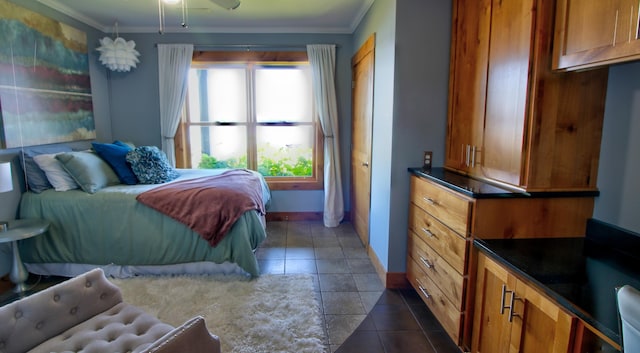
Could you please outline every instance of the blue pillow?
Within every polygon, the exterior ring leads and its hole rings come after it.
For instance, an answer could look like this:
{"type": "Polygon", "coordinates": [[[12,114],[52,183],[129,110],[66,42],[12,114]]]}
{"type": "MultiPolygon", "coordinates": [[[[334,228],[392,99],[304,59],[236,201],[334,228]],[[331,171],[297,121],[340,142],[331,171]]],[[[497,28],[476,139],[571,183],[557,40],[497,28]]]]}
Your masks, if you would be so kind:
{"type": "Polygon", "coordinates": [[[126,147],[130,147],[128,148],[133,149],[136,147],[133,143],[129,142],[123,142],[119,140],[116,140],[112,143],[115,145],[126,147]]]}
{"type": "Polygon", "coordinates": [[[130,164],[133,171],[141,184],[158,184],[167,182],[176,179],[179,175],[177,171],[172,167],[167,158],[165,153],[154,146],[140,146],[128,152],[126,156],[126,159],[130,164]]]}
{"type": "Polygon", "coordinates": [[[24,153],[20,153],[21,165],[23,167],[26,177],[27,185],[28,189],[36,193],[39,193],[45,190],[53,188],[53,187],[48,180],[45,173],[41,169],[34,160],[33,157],[40,154],[48,154],[62,152],[71,152],[72,148],[64,145],[53,145],[51,146],[41,146],[29,148],[24,150],[24,153]]]}
{"type": "Polygon", "coordinates": [[[110,144],[93,142],[92,144],[93,148],[100,157],[108,163],[120,180],[121,183],[129,185],[133,185],[138,183],[138,180],[135,174],[126,160],[127,153],[132,150],[130,147],[113,144],[110,144]]]}

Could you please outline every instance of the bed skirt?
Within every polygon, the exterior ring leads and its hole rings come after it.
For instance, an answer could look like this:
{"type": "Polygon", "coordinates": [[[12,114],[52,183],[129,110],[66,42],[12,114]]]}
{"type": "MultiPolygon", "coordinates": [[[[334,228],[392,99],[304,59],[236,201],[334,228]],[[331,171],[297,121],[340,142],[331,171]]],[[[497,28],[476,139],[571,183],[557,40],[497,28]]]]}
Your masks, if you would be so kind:
{"type": "Polygon", "coordinates": [[[235,263],[227,262],[219,264],[211,262],[193,262],[188,263],[165,265],[117,265],[113,264],[107,265],[78,264],[70,263],[26,263],[27,270],[33,274],[49,276],[75,277],[88,271],[95,268],[102,268],[106,276],[113,278],[128,278],[140,276],[174,276],[181,275],[194,276],[219,274],[230,275],[245,275],[248,277],[252,276],[235,263]]]}

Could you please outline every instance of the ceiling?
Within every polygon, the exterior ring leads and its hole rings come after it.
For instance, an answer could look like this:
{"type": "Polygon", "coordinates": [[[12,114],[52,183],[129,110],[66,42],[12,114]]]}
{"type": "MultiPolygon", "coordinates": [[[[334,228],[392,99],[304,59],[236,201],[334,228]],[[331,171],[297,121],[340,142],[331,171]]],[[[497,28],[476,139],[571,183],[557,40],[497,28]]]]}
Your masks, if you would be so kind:
{"type": "MultiPolygon", "coordinates": [[[[182,5],[165,5],[165,20],[164,33],[182,33],[187,32],[210,33],[352,33],[375,0],[241,0],[240,6],[234,10],[227,10],[208,0],[185,0],[188,29],[181,26],[183,16],[182,5]]],[[[114,32],[114,24],[118,22],[118,31],[132,33],[158,33],[160,26],[158,0],[36,0],[41,3],[88,25],[106,33],[114,32]]]]}

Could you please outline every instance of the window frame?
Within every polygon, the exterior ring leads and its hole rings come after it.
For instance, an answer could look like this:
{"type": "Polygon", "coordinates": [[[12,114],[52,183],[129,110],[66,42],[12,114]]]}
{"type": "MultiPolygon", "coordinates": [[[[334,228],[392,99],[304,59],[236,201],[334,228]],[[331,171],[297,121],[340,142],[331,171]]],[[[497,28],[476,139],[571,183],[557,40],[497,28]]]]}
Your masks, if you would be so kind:
{"type": "MultiPolygon", "coordinates": [[[[255,65],[253,66],[278,64],[287,65],[309,64],[306,51],[194,51],[192,59],[191,68],[206,68],[213,64],[230,64],[255,65]]],[[[313,111],[316,134],[313,147],[314,153],[313,157],[314,163],[312,177],[276,177],[264,176],[271,190],[322,190],[324,186],[324,138],[317,112],[314,105],[313,111]]],[[[191,167],[190,145],[189,132],[191,126],[214,126],[222,124],[214,122],[206,123],[188,121],[189,108],[185,101],[183,112],[175,138],[176,166],[183,168],[191,167]]],[[[256,147],[256,129],[260,126],[292,126],[287,123],[259,123],[251,120],[241,123],[224,123],[224,125],[245,125],[248,129],[248,169],[257,170],[257,159],[255,155],[256,147]]]]}

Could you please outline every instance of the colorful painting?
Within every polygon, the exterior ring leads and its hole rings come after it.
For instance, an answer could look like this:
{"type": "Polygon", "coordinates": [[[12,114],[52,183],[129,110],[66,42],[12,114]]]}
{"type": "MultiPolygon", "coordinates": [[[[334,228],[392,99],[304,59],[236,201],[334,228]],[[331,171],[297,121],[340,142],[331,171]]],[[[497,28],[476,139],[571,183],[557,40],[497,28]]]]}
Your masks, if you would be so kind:
{"type": "Polygon", "coordinates": [[[9,148],[83,140],[96,139],[90,81],[86,33],[74,28],[4,0],[0,1],[0,148],[9,148]]]}

